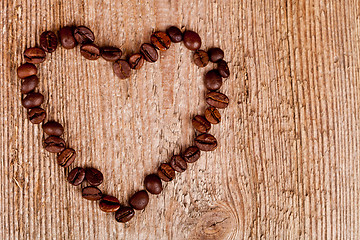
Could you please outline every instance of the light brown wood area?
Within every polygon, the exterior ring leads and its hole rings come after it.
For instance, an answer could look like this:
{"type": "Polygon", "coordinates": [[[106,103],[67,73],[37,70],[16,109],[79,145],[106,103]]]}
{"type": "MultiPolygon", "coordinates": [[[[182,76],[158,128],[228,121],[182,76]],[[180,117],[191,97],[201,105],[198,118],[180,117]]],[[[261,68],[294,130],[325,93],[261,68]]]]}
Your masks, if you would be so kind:
{"type": "MultiPolygon", "coordinates": [[[[341,1],[229,0],[140,0],[70,1],[42,0],[38,1],[2,0],[0,4],[0,63],[1,67],[0,158],[0,239],[239,239],[360,239],[360,161],[360,110],[360,3],[356,0],[341,1]],[[125,225],[114,221],[114,215],[101,212],[97,203],[82,199],[80,189],[66,182],[67,171],[57,165],[56,156],[45,151],[42,146],[44,136],[40,126],[31,124],[27,119],[26,110],[21,106],[20,81],[16,75],[16,69],[24,60],[22,53],[26,48],[38,45],[40,34],[46,30],[56,31],[64,25],[86,25],[94,31],[98,46],[113,45],[122,48],[125,57],[138,51],[141,43],[148,42],[153,30],[165,30],[168,26],[173,25],[197,31],[203,39],[202,50],[214,46],[223,48],[232,74],[224,83],[221,89],[231,100],[229,107],[221,112],[223,121],[209,131],[217,137],[220,146],[214,152],[204,153],[198,162],[191,164],[186,172],[177,175],[174,181],[166,184],[161,196],[150,196],[150,203],[144,211],[137,211],[133,220],[125,225]]],[[[173,44],[155,64],[148,63],[140,70],[134,71],[130,79],[120,80],[114,75],[111,64],[103,60],[89,61],[80,56],[79,47],[69,51],[61,47],[39,66],[40,92],[44,94],[48,119],[58,121],[65,126],[64,140],[79,153],[73,166],[93,166],[104,172],[105,182],[99,187],[106,193],[116,196],[123,204],[136,191],[144,188],[143,183],[145,175],[155,171],[159,165],[191,144],[195,134],[190,121],[194,115],[203,113],[205,108],[203,76],[213,65],[200,69],[193,64],[191,52],[181,44],[173,44]]]]}

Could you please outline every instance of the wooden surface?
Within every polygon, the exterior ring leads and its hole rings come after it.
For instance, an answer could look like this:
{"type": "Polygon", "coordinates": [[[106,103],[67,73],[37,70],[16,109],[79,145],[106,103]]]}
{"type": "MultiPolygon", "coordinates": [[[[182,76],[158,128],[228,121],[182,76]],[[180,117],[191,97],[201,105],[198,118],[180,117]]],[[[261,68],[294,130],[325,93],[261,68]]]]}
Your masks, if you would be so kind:
{"type": "MultiPolygon", "coordinates": [[[[354,1],[214,0],[195,1],[191,0],[69,1],[43,0],[39,1],[3,0],[0,4],[1,15],[0,62],[1,68],[0,157],[0,239],[360,239],[360,170],[359,166],[360,132],[359,125],[360,85],[359,77],[360,61],[360,2],[354,1]],[[66,172],[56,164],[55,156],[43,151],[41,127],[28,122],[20,101],[20,81],[16,76],[16,67],[24,61],[22,54],[25,48],[37,45],[41,32],[72,24],[89,26],[95,32],[97,45],[116,45],[128,54],[138,51],[140,44],[148,41],[153,30],[163,30],[171,24],[198,31],[203,40],[203,48],[218,46],[224,49],[232,74],[224,83],[222,91],[230,97],[231,103],[227,109],[221,111],[224,120],[210,131],[219,139],[219,148],[214,152],[203,154],[200,160],[166,186],[162,194],[151,198],[147,208],[126,225],[116,223],[113,215],[101,212],[96,203],[81,199],[80,188],[69,185],[65,180],[66,172]]],[[[175,44],[154,64],[147,64],[126,81],[121,81],[113,74],[111,65],[103,60],[92,62],[81,57],[79,50],[65,50],[60,48],[39,67],[40,90],[45,96],[45,105],[50,119],[60,121],[65,127],[64,139],[79,152],[74,166],[95,166],[104,173],[105,183],[100,187],[105,193],[114,194],[124,203],[134,191],[143,188],[143,177],[191,143],[195,133],[191,125],[191,117],[205,110],[203,75],[211,66],[200,70],[191,62],[192,54],[181,44],[175,44]]]]}

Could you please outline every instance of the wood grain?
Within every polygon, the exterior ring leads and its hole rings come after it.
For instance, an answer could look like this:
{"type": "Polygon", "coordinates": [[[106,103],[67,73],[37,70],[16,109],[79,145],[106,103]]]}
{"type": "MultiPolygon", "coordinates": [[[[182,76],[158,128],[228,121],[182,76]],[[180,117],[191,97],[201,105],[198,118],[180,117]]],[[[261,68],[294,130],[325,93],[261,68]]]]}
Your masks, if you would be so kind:
{"type": "MultiPolygon", "coordinates": [[[[360,83],[360,2],[355,0],[305,1],[193,0],[73,1],[43,0],[36,1],[16,0],[3,0],[0,4],[0,24],[1,28],[0,51],[1,79],[0,144],[0,239],[360,239],[360,170],[359,161],[360,131],[359,127],[360,83]],[[152,32],[173,25],[198,31],[203,40],[203,50],[217,45],[223,49],[233,75],[223,83],[222,91],[232,99],[229,107],[222,111],[222,123],[212,128],[211,133],[218,138],[220,147],[215,151],[203,154],[200,160],[166,186],[161,196],[151,196],[149,206],[126,225],[114,222],[114,215],[101,212],[95,203],[81,199],[80,188],[69,185],[65,179],[68,171],[57,166],[54,155],[46,152],[42,147],[43,134],[40,126],[32,125],[26,118],[26,111],[21,107],[20,81],[16,76],[16,68],[24,61],[22,54],[25,48],[38,45],[40,33],[46,30],[56,30],[65,25],[87,25],[95,32],[97,45],[117,45],[128,55],[139,50],[140,44],[148,41],[152,32]]],[[[83,59],[78,50],[67,50],[60,48],[39,67],[41,83],[38,89],[45,95],[48,118],[62,123],[66,129],[64,139],[79,152],[74,166],[95,166],[105,174],[105,183],[100,187],[104,192],[115,195],[124,203],[135,190],[142,189],[144,176],[155,171],[158,165],[191,144],[195,133],[191,125],[191,117],[205,110],[203,74],[212,66],[200,70],[191,62],[192,54],[181,44],[174,44],[155,64],[147,64],[125,81],[119,80],[112,71],[111,65],[103,60],[93,62],[83,59]]]]}

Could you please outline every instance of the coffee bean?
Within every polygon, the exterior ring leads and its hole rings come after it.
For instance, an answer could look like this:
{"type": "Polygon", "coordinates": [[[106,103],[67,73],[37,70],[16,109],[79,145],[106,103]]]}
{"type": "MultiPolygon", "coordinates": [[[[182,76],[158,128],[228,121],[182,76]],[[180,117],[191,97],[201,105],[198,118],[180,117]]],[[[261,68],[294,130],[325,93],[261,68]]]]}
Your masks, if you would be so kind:
{"type": "Polygon", "coordinates": [[[44,140],[44,148],[49,152],[54,153],[58,153],[62,152],[65,148],[65,142],[62,138],[55,136],[50,136],[44,140]]]}
{"type": "Polygon", "coordinates": [[[178,28],[174,26],[169,27],[166,31],[166,32],[170,38],[172,42],[177,43],[182,41],[183,40],[183,36],[181,30],[178,28]]]}
{"type": "Polygon", "coordinates": [[[57,48],[57,46],[58,42],[57,37],[55,33],[51,31],[46,31],[42,33],[40,37],[40,45],[43,50],[50,53],[54,52],[57,48]]]}
{"type": "Polygon", "coordinates": [[[63,126],[59,123],[54,121],[50,121],[42,125],[43,130],[46,134],[55,136],[59,136],[63,134],[64,130],[63,126]]]}
{"type": "Polygon", "coordinates": [[[76,186],[80,185],[83,181],[85,177],[85,171],[84,169],[80,167],[75,167],[77,168],[72,169],[68,175],[67,179],[69,183],[70,183],[75,186],[76,186]]]}
{"type": "Polygon", "coordinates": [[[218,90],[222,85],[222,79],[217,70],[209,70],[211,71],[207,72],[204,78],[204,82],[207,89],[212,90],[218,90]]]}
{"type": "Polygon", "coordinates": [[[82,197],[88,200],[94,201],[96,200],[100,200],[102,198],[102,194],[101,190],[96,187],[92,186],[89,186],[82,189],[82,197]]]}
{"type": "Polygon", "coordinates": [[[70,49],[74,48],[77,44],[77,42],[73,35],[73,28],[69,26],[68,26],[61,28],[59,31],[59,37],[61,45],[66,49],[70,49]]]}
{"type": "Polygon", "coordinates": [[[180,173],[184,172],[187,168],[187,164],[186,162],[181,155],[175,155],[171,158],[170,162],[170,166],[176,171],[180,173]]]}
{"type": "Polygon", "coordinates": [[[206,95],[206,102],[210,105],[217,108],[225,108],[227,107],[229,103],[229,99],[226,95],[219,92],[208,92],[206,95]]]}
{"type": "Polygon", "coordinates": [[[209,58],[211,62],[215,63],[224,58],[224,53],[222,49],[218,48],[210,48],[208,51],[209,58]]]}
{"type": "Polygon", "coordinates": [[[43,102],[44,101],[44,97],[41,93],[35,92],[31,92],[25,96],[26,97],[22,99],[22,103],[23,107],[28,108],[32,108],[40,106],[43,102]]]}
{"type": "Polygon", "coordinates": [[[117,222],[119,222],[123,223],[127,222],[132,219],[135,214],[135,212],[133,208],[129,207],[120,207],[116,212],[115,214],[115,218],[117,222]]]}
{"type": "Polygon", "coordinates": [[[164,181],[167,182],[172,181],[175,177],[175,172],[173,168],[167,163],[162,163],[158,169],[157,175],[164,181]]]}
{"type": "Polygon", "coordinates": [[[21,84],[21,93],[24,94],[28,93],[34,90],[38,84],[39,82],[39,80],[37,76],[35,75],[33,75],[24,79],[23,80],[21,84]]]}
{"type": "Polygon", "coordinates": [[[136,53],[138,54],[133,54],[129,59],[129,64],[132,69],[139,69],[143,66],[144,62],[144,58],[142,54],[136,53]]]}
{"type": "Polygon", "coordinates": [[[92,43],[88,43],[83,45],[82,45],[80,49],[80,52],[82,56],[89,60],[97,60],[100,56],[100,48],[96,45],[92,43]]]}
{"type": "Polygon", "coordinates": [[[230,72],[227,64],[224,60],[221,60],[217,62],[217,69],[220,75],[224,78],[226,78],[230,76],[230,72]]]}
{"type": "Polygon", "coordinates": [[[28,112],[28,119],[29,119],[31,123],[35,124],[39,124],[44,121],[45,117],[46,119],[46,114],[45,110],[39,107],[37,107],[30,109],[28,112]]]}
{"type": "Polygon", "coordinates": [[[210,130],[211,126],[211,124],[207,121],[205,117],[198,115],[196,115],[192,120],[192,124],[195,129],[201,133],[206,133],[210,130]]]}
{"type": "Polygon", "coordinates": [[[95,38],[95,37],[92,31],[88,28],[84,26],[78,26],[80,27],[76,27],[74,31],[74,36],[77,42],[81,44],[90,43],[94,42],[95,38]]]}
{"type": "Polygon", "coordinates": [[[205,133],[200,135],[195,138],[195,145],[202,151],[212,151],[216,149],[217,145],[217,141],[215,137],[207,133],[205,133]]]}
{"type": "Polygon", "coordinates": [[[155,47],[152,45],[148,43],[145,43],[141,45],[140,51],[141,53],[144,57],[146,61],[151,62],[156,62],[158,59],[158,53],[155,47]]]}
{"type": "Polygon", "coordinates": [[[209,57],[207,53],[208,52],[206,52],[202,50],[199,50],[195,52],[193,56],[194,62],[197,66],[201,67],[205,67],[208,63],[209,61],[209,57]]]}
{"type": "Polygon", "coordinates": [[[184,45],[190,50],[194,50],[192,51],[198,50],[201,46],[201,39],[199,35],[195,32],[189,30],[184,32],[183,37],[184,45]]]}
{"type": "Polygon", "coordinates": [[[205,116],[208,121],[213,124],[218,124],[221,120],[221,115],[218,110],[214,107],[210,106],[212,107],[208,107],[205,111],[205,116]]]}
{"type": "Polygon", "coordinates": [[[148,193],[144,190],[142,190],[137,192],[129,199],[129,203],[134,209],[139,210],[141,210],[145,208],[147,205],[149,201],[149,197],[148,193]]]}
{"type": "Polygon", "coordinates": [[[102,48],[101,49],[101,55],[103,58],[104,59],[111,62],[117,61],[122,56],[122,52],[119,48],[115,47],[104,47],[102,48]]]}
{"type": "Polygon", "coordinates": [[[33,48],[29,48],[24,51],[24,57],[26,62],[36,64],[41,63],[45,61],[46,55],[45,51],[41,48],[35,47],[31,47],[33,48]]]}
{"type": "Polygon", "coordinates": [[[151,174],[147,176],[146,175],[144,182],[146,190],[152,194],[160,194],[163,189],[161,179],[155,174],[151,174]]]}
{"type": "Polygon", "coordinates": [[[101,184],[103,181],[103,174],[98,170],[94,168],[86,168],[85,170],[86,174],[85,176],[88,183],[93,186],[97,186],[101,184]]]}
{"type": "Polygon", "coordinates": [[[151,36],[151,43],[158,49],[162,51],[165,51],[170,48],[171,42],[170,38],[169,37],[166,33],[161,31],[156,31],[158,32],[154,32],[151,36]]]}
{"type": "Polygon", "coordinates": [[[187,148],[182,155],[186,162],[191,163],[196,162],[200,157],[200,149],[198,147],[194,146],[191,146],[187,148]]]}
{"type": "Polygon", "coordinates": [[[37,73],[37,67],[33,64],[29,63],[25,63],[21,65],[17,68],[17,74],[19,78],[23,79],[30,76],[38,74],[37,73]]]}
{"type": "Polygon", "coordinates": [[[120,204],[119,200],[115,197],[107,195],[106,195],[104,196],[103,196],[99,204],[100,209],[105,212],[115,212],[120,208],[120,204]]]}
{"type": "Polygon", "coordinates": [[[69,166],[74,162],[76,155],[75,149],[67,148],[60,153],[57,158],[57,163],[61,166],[65,168],[69,166]]]}
{"type": "Polygon", "coordinates": [[[126,61],[121,59],[113,63],[113,70],[116,76],[117,76],[121,79],[125,79],[130,77],[131,73],[131,69],[129,63],[126,61]]]}

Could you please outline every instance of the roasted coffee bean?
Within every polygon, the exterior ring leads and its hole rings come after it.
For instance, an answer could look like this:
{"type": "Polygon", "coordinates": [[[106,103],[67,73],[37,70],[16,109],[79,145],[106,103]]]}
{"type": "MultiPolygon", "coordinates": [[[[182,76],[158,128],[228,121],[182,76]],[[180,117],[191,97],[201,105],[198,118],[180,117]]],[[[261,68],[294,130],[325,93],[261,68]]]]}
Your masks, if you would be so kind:
{"type": "Polygon", "coordinates": [[[68,26],[61,28],[59,31],[59,37],[61,45],[66,49],[70,49],[74,48],[77,44],[77,42],[75,38],[74,37],[73,32],[73,28],[69,26],[68,26]]]}
{"type": "Polygon", "coordinates": [[[136,69],[136,70],[141,68],[143,66],[144,62],[144,58],[142,54],[138,53],[137,54],[133,54],[129,59],[129,64],[132,69],[136,69]]]}
{"type": "Polygon", "coordinates": [[[78,26],[80,27],[76,27],[74,31],[74,36],[77,42],[81,44],[90,43],[94,42],[95,38],[95,37],[92,31],[88,28],[84,26],[78,26]]]}
{"type": "Polygon", "coordinates": [[[193,56],[194,62],[197,66],[202,67],[208,66],[207,65],[209,61],[209,57],[207,53],[208,52],[206,52],[202,50],[199,50],[195,52],[193,56]]]}
{"type": "Polygon", "coordinates": [[[82,45],[80,49],[80,52],[82,56],[89,60],[97,60],[100,56],[100,48],[96,45],[92,43],[88,43],[83,45],[82,45]]]}
{"type": "Polygon", "coordinates": [[[216,70],[211,70],[205,74],[204,81],[206,88],[210,90],[218,90],[222,85],[222,79],[218,71],[216,70]]]}
{"type": "Polygon", "coordinates": [[[141,210],[145,208],[147,205],[149,201],[149,197],[148,193],[144,190],[142,190],[137,192],[129,199],[129,203],[134,209],[139,210],[141,210]]]}
{"type": "Polygon", "coordinates": [[[218,110],[214,107],[210,106],[212,107],[208,107],[205,111],[205,116],[208,121],[213,124],[217,124],[220,123],[221,119],[221,115],[218,110]]]}
{"type": "Polygon", "coordinates": [[[201,133],[206,133],[210,130],[211,126],[211,124],[207,121],[205,117],[198,115],[196,115],[192,120],[192,124],[195,129],[201,133]]]}
{"type": "Polygon", "coordinates": [[[192,51],[198,50],[201,46],[201,39],[199,35],[196,32],[188,30],[189,31],[185,31],[183,35],[183,39],[184,45],[190,50],[194,50],[192,51]]]}
{"type": "Polygon", "coordinates": [[[120,204],[119,200],[115,197],[107,195],[104,195],[100,201],[99,206],[102,211],[107,212],[115,212],[120,208],[120,204]]]}
{"type": "Polygon", "coordinates": [[[224,58],[224,53],[222,49],[218,48],[210,48],[208,51],[209,58],[211,62],[215,63],[224,58]]]}
{"type": "Polygon", "coordinates": [[[28,77],[24,79],[23,80],[21,84],[21,93],[24,94],[28,93],[34,90],[38,84],[39,82],[39,80],[37,76],[35,75],[28,77]]]}
{"type": "Polygon", "coordinates": [[[135,212],[133,208],[129,207],[120,207],[116,212],[115,214],[115,218],[117,222],[119,222],[123,223],[127,222],[132,219],[135,214],[135,212]]]}
{"type": "Polygon", "coordinates": [[[50,121],[42,125],[43,130],[46,134],[55,136],[59,136],[63,134],[64,130],[63,126],[59,123],[54,121],[50,121]]]}
{"type": "Polygon", "coordinates": [[[225,78],[229,77],[230,73],[227,63],[223,60],[221,60],[217,62],[217,69],[220,75],[224,78],[225,78]]]}
{"type": "Polygon", "coordinates": [[[43,102],[44,101],[44,97],[41,93],[35,92],[31,92],[25,96],[22,100],[22,105],[26,108],[32,108],[40,106],[43,102]]]}
{"type": "Polygon", "coordinates": [[[167,182],[172,181],[175,177],[175,172],[173,168],[167,163],[162,163],[158,169],[157,175],[164,181],[167,182]]]}
{"type": "Polygon", "coordinates": [[[146,61],[151,62],[156,62],[158,59],[158,53],[155,47],[152,45],[148,43],[145,43],[141,45],[140,51],[141,53],[144,57],[146,61]]]}
{"type": "Polygon", "coordinates": [[[77,168],[72,169],[68,175],[67,179],[69,183],[70,183],[75,186],[76,186],[80,185],[83,181],[85,177],[85,171],[84,169],[80,167],[75,167],[77,168]]]}
{"type": "Polygon", "coordinates": [[[111,62],[117,61],[122,56],[122,52],[119,48],[115,47],[104,47],[102,48],[101,49],[101,55],[103,58],[104,59],[111,62]]]}
{"type": "Polygon", "coordinates": [[[49,152],[54,153],[58,153],[62,152],[65,148],[65,142],[62,138],[55,136],[50,136],[44,140],[44,148],[49,152]]]}
{"type": "Polygon", "coordinates": [[[146,175],[144,182],[146,190],[152,194],[159,194],[161,193],[163,189],[161,179],[155,174],[151,174],[147,176],[146,175]]]}
{"type": "Polygon", "coordinates": [[[170,38],[166,33],[161,31],[156,31],[158,32],[154,32],[151,36],[151,43],[158,49],[162,51],[165,51],[170,48],[171,42],[170,38]]]}
{"type": "Polygon", "coordinates": [[[35,124],[39,124],[44,121],[45,117],[46,119],[46,114],[45,110],[39,107],[37,107],[30,109],[28,112],[28,119],[29,119],[31,123],[35,124]]]}
{"type": "Polygon", "coordinates": [[[131,69],[129,63],[125,60],[120,59],[120,60],[117,61],[113,63],[113,70],[116,76],[117,76],[121,79],[125,79],[130,77],[131,73],[131,69]]]}
{"type": "Polygon", "coordinates": [[[92,186],[89,186],[82,189],[82,197],[88,200],[93,200],[91,201],[100,200],[102,198],[102,194],[101,190],[96,187],[92,186]]]}
{"type": "Polygon", "coordinates": [[[50,53],[54,52],[57,48],[58,41],[57,37],[55,33],[51,31],[46,31],[42,33],[40,37],[40,45],[43,50],[50,53]]]}
{"type": "Polygon", "coordinates": [[[217,141],[215,137],[207,133],[205,133],[200,135],[195,138],[195,145],[202,151],[212,151],[216,149],[217,145],[217,141]]]}
{"type": "Polygon", "coordinates": [[[23,79],[30,76],[38,74],[37,73],[37,67],[33,64],[29,63],[25,63],[21,65],[17,68],[17,74],[19,78],[23,79]]]}
{"type": "Polygon", "coordinates": [[[186,162],[191,163],[196,162],[200,157],[200,149],[198,147],[194,146],[191,146],[187,148],[182,155],[186,162]]]}
{"type": "Polygon", "coordinates": [[[183,36],[181,30],[178,28],[174,26],[169,27],[166,31],[166,32],[170,38],[172,42],[177,43],[182,41],[183,40],[183,36]]]}
{"type": "Polygon", "coordinates": [[[176,171],[180,173],[184,172],[187,168],[187,164],[186,162],[181,155],[176,155],[172,156],[172,157],[170,161],[170,166],[176,171]]]}
{"type": "Polygon", "coordinates": [[[229,99],[226,95],[219,92],[208,92],[206,95],[206,102],[210,105],[217,108],[225,108],[227,107],[229,103],[229,99]]]}
{"type": "Polygon", "coordinates": [[[67,148],[61,152],[58,156],[57,159],[57,163],[61,166],[65,168],[69,166],[74,162],[76,155],[75,149],[67,148]]]}
{"type": "Polygon", "coordinates": [[[36,64],[41,63],[45,61],[46,55],[45,51],[41,48],[35,47],[31,47],[33,48],[29,48],[24,51],[24,57],[26,62],[36,64]]]}
{"type": "Polygon", "coordinates": [[[88,183],[93,186],[97,186],[101,184],[103,181],[103,174],[98,170],[94,168],[86,168],[85,170],[86,174],[85,176],[88,183]]]}

